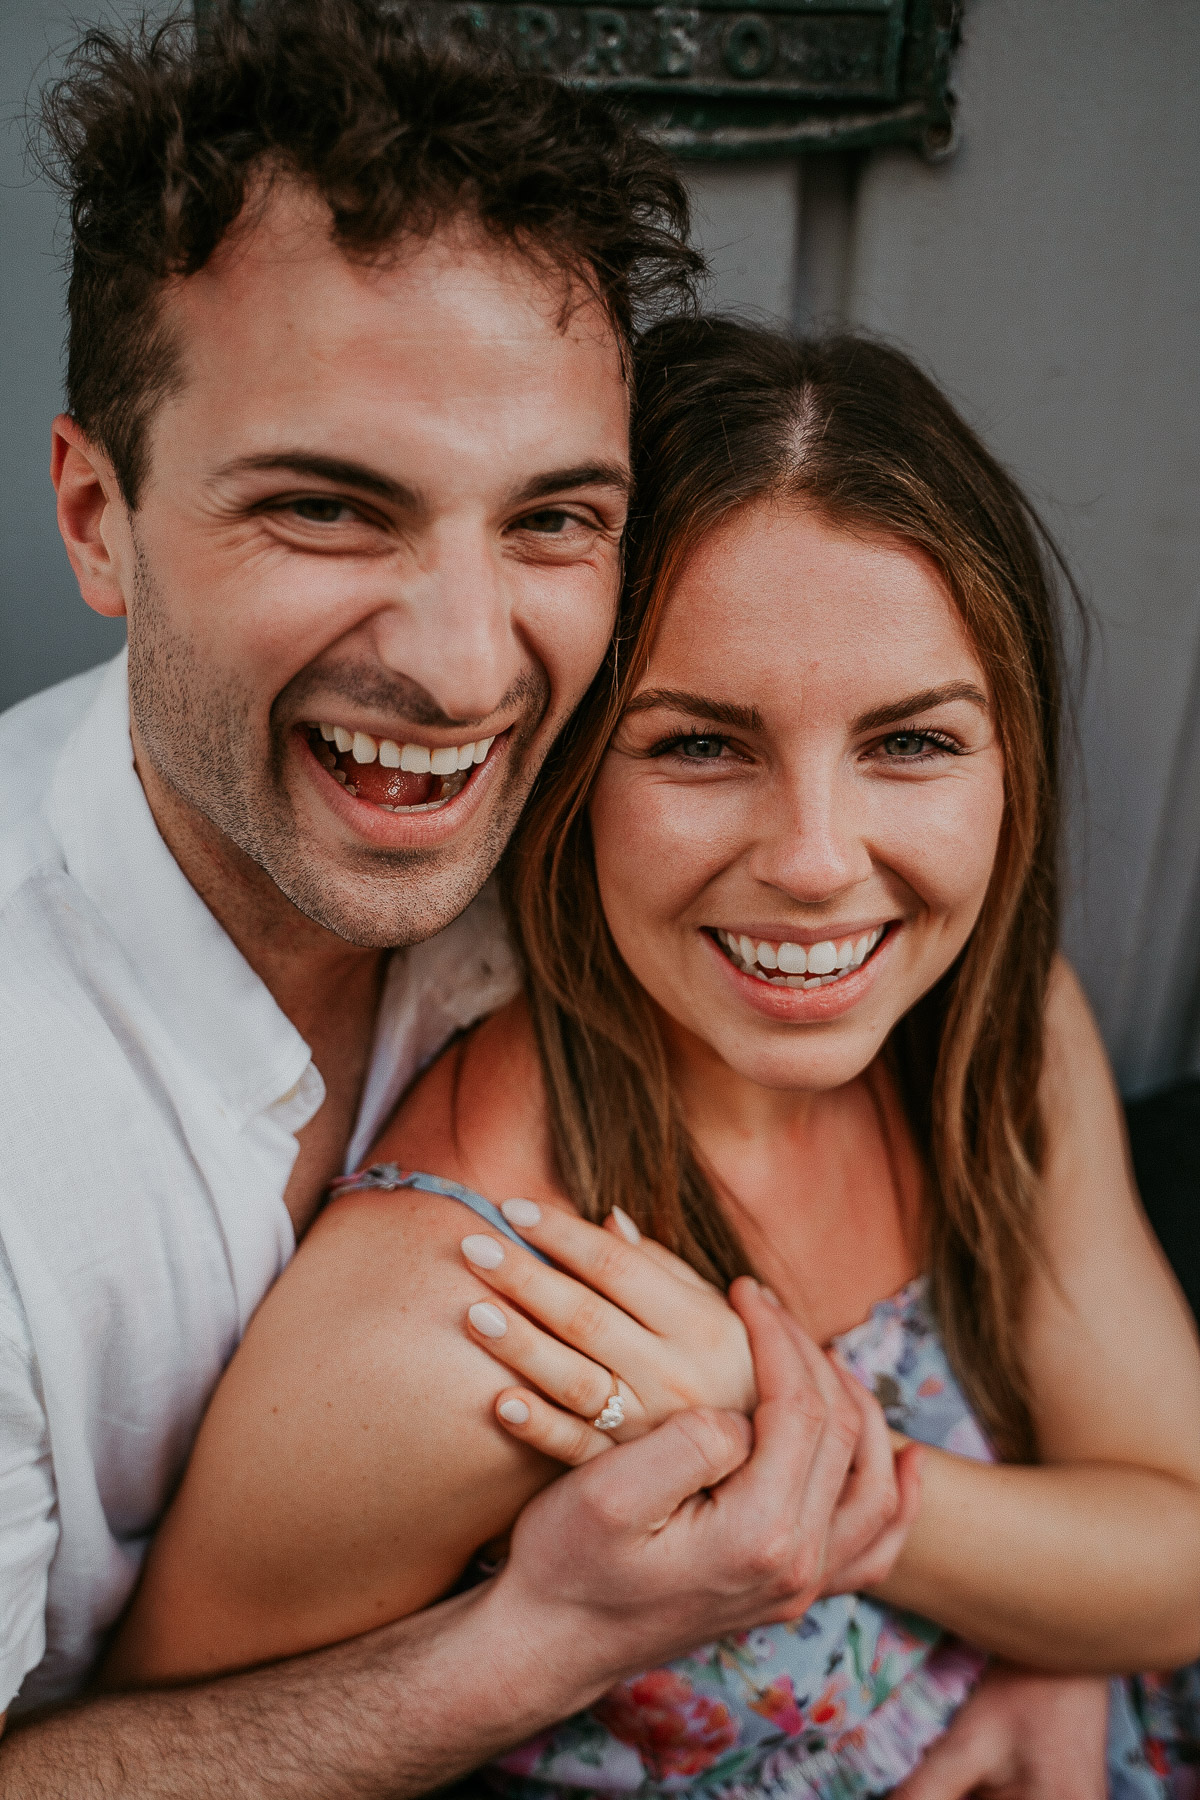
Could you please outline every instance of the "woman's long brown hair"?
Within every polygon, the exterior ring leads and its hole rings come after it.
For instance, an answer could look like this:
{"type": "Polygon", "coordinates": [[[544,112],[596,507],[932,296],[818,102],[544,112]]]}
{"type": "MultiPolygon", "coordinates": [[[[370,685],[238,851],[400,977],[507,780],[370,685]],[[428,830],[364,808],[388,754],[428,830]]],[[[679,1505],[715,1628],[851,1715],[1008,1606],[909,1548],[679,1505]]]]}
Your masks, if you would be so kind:
{"type": "Polygon", "coordinates": [[[722,1284],[750,1266],[684,1127],[650,1003],[620,958],[601,912],[586,802],[611,735],[644,668],[662,609],[682,565],[706,533],[734,510],[763,496],[794,497],[843,525],[893,536],[921,549],[940,570],[988,679],[1005,769],[1005,808],[998,853],[980,917],[958,962],[894,1029],[887,1054],[926,1164],[932,1299],[950,1357],[984,1426],[1004,1456],[1024,1459],[1034,1448],[1018,1334],[1028,1279],[1038,1253],[1036,1202],[1042,1143],[1038,1103],[1046,987],[1058,933],[1058,746],[1060,699],[1054,587],[1067,571],[1027,500],[938,390],[905,355],[861,337],[802,342],[730,320],[688,320],[661,325],[639,347],[635,441],[636,500],[628,538],[626,592],[609,658],[545,769],[506,864],[505,883],[513,929],[523,955],[561,1179],[584,1215],[598,1221],[614,1206],[722,1284]]]}

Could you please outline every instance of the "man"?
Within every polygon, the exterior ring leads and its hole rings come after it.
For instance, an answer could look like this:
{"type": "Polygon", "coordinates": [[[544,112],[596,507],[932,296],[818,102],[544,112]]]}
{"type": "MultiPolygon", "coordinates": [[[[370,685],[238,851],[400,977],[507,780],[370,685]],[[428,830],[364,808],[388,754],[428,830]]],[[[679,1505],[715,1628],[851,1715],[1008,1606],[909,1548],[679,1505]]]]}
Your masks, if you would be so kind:
{"type": "Polygon", "coordinates": [[[175,32],[135,45],[93,35],[49,108],[74,208],[67,413],[56,422],[52,465],[63,535],[87,604],[128,620],[129,657],[14,709],[0,728],[8,772],[0,880],[0,1017],[8,1089],[0,1129],[0,1667],[11,1726],[0,1748],[0,1788],[20,1796],[407,1795],[429,1790],[585,1703],[620,1676],[715,1634],[799,1610],[842,1570],[866,1583],[896,1549],[892,1472],[865,1464],[847,1485],[858,1425],[841,1396],[813,1380],[786,1320],[752,1307],[763,1399],[753,1434],[723,1415],[688,1415],[553,1486],[522,1517],[508,1566],[494,1582],[398,1625],[294,1663],[175,1692],[79,1700],[222,1367],[337,1171],[358,1162],[404,1084],[446,1039],[511,993],[514,974],[486,884],[550,742],[603,660],[614,613],[628,484],[627,343],[639,312],[685,299],[696,268],[679,181],[650,144],[599,106],[464,53],[432,56],[365,0],[261,0],[248,23],[220,10],[197,46],[175,32]]]}

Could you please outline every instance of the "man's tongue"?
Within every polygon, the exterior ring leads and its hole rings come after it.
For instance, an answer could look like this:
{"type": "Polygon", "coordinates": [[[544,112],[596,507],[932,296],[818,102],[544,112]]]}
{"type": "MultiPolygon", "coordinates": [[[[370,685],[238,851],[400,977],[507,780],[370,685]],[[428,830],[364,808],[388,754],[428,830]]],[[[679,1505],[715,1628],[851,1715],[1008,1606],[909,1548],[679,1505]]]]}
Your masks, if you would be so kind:
{"type": "Polygon", "coordinates": [[[358,765],[349,754],[338,756],[337,767],[347,775],[347,785],[355,790],[357,797],[374,804],[394,808],[425,804],[441,796],[443,778],[428,773],[420,774],[382,767],[378,762],[358,765]]]}

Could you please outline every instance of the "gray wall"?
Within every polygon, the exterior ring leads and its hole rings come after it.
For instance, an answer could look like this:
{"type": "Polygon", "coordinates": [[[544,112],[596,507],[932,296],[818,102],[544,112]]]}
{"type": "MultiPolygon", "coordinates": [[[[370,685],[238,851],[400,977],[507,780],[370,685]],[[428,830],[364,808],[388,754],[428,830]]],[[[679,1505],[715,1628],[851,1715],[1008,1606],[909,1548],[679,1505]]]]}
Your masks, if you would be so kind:
{"type": "MultiPolygon", "coordinates": [[[[61,405],[62,292],[57,195],[29,166],[26,157],[26,108],[39,83],[59,65],[55,52],[75,37],[68,0],[0,0],[0,394],[4,398],[0,437],[0,484],[5,500],[0,512],[0,709],[34,691],[113,654],[124,639],[121,623],[99,618],[83,606],[56,528],[53,491],[48,478],[49,424],[61,405]]],[[[89,18],[104,17],[98,5],[85,11],[89,18]]]]}
{"type": "MultiPolygon", "coordinates": [[[[1200,498],[1199,255],[1195,197],[1200,190],[1200,8],[1191,0],[1161,0],[1133,9],[1123,0],[970,0],[957,77],[962,143],[952,159],[932,167],[904,151],[759,164],[691,165],[700,235],[715,261],[712,301],[799,324],[861,323],[915,351],[1028,487],[1066,548],[1091,600],[1098,630],[1081,715],[1083,790],[1074,808],[1069,949],[1085,978],[1126,1089],[1137,1090],[1200,1063],[1200,498]]],[[[0,705],[106,654],[120,633],[82,609],[58,543],[45,467],[48,420],[57,405],[60,327],[53,196],[21,174],[19,128],[3,131],[0,390],[5,396],[4,600],[0,612],[0,705]]],[[[34,67],[71,34],[62,0],[2,0],[0,63],[5,119],[20,111],[34,67]]]]}

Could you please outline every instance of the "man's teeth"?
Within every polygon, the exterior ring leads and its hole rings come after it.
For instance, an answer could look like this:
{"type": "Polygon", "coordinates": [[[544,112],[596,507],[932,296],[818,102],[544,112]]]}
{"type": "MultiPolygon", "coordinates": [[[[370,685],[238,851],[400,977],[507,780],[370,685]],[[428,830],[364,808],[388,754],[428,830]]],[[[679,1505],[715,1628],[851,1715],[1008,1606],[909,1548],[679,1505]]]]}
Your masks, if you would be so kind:
{"type": "Polygon", "coordinates": [[[334,745],[339,754],[349,753],[358,764],[371,764],[378,758],[381,766],[419,774],[431,773],[442,776],[465,770],[485,760],[495,740],[494,736],[462,745],[431,749],[422,745],[407,743],[401,745],[390,739],[378,740],[366,732],[352,732],[340,725],[322,723],[317,727],[323,740],[334,745]]]}
{"type": "Polygon", "coordinates": [[[825,940],[806,947],[790,942],[775,943],[717,929],[716,936],[736,965],[744,972],[775,985],[786,985],[793,988],[812,988],[830,984],[846,972],[860,966],[880,941],[885,928],[879,927],[854,939],[825,940]]]}

